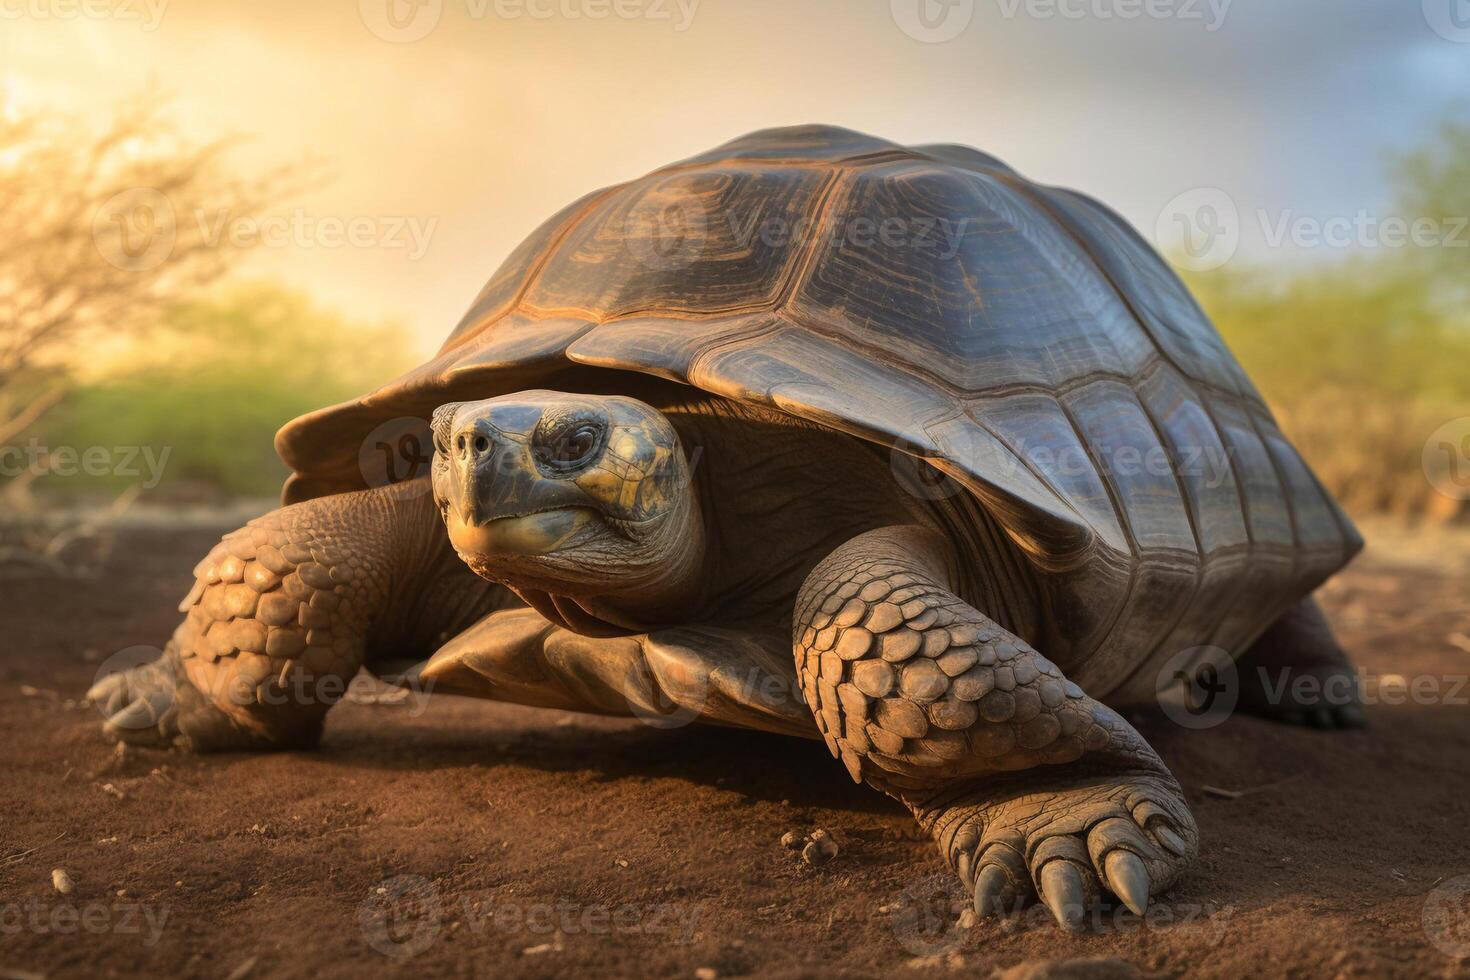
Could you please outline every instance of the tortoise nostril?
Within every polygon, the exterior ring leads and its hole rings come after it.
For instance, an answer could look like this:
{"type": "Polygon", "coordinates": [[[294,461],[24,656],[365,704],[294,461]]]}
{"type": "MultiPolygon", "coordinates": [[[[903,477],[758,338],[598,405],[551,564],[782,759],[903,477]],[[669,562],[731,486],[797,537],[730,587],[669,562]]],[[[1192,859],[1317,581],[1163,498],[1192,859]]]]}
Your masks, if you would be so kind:
{"type": "Polygon", "coordinates": [[[490,445],[488,438],[483,435],[476,435],[473,441],[474,450],[478,454],[483,454],[489,451],[490,445]]]}

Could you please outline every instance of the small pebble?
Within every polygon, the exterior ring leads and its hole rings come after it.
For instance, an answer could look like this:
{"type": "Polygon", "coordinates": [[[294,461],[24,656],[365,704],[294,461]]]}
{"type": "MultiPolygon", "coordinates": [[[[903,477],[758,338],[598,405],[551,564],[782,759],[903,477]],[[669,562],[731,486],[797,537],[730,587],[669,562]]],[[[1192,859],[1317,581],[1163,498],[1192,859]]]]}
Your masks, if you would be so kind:
{"type": "Polygon", "coordinates": [[[698,980],[717,980],[719,975],[717,969],[710,967],[700,967],[695,970],[694,977],[698,980]]]}
{"type": "Polygon", "coordinates": [[[780,841],[781,846],[786,849],[798,851],[802,849],[804,845],[804,839],[794,831],[788,831],[781,836],[780,841]]]}
{"type": "Polygon", "coordinates": [[[973,907],[967,907],[962,910],[957,923],[958,928],[967,930],[975,927],[979,923],[978,915],[973,907]]]}
{"type": "Polygon", "coordinates": [[[826,864],[838,855],[838,848],[835,842],[824,830],[818,830],[813,833],[802,851],[802,858],[807,864],[815,866],[826,864]]]}
{"type": "Polygon", "coordinates": [[[53,870],[51,874],[51,879],[53,886],[57,892],[64,895],[72,893],[74,889],[74,884],[71,878],[65,870],[59,868],[53,870]]]}

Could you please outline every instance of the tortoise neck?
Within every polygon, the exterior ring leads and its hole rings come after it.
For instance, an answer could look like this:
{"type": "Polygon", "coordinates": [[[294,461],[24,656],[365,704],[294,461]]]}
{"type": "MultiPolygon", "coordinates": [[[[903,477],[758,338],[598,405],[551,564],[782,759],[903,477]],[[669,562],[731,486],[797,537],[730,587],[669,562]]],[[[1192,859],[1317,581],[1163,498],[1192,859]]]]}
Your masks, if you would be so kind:
{"type": "Polygon", "coordinates": [[[557,615],[551,615],[542,603],[523,593],[523,598],[554,621],[560,619],[567,628],[589,635],[644,632],[654,628],[697,621],[706,597],[710,537],[705,526],[705,511],[700,502],[696,479],[692,476],[681,501],[650,544],[661,554],[661,560],[651,566],[648,575],[619,585],[617,592],[575,596],[545,593],[557,615]]]}

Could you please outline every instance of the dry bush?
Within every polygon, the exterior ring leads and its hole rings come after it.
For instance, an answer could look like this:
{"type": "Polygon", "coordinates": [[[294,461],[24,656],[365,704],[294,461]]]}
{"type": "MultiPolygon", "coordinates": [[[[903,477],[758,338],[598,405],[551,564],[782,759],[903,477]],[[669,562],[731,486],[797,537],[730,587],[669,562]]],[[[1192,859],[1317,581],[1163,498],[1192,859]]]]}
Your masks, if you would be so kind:
{"type": "Polygon", "coordinates": [[[1421,520],[1442,521],[1470,516],[1464,501],[1439,493],[1426,476],[1423,461],[1426,438],[1447,420],[1470,413],[1470,409],[1459,411],[1414,400],[1364,397],[1362,393],[1333,389],[1314,389],[1275,405],[1279,422],[1328,489],[1349,512],[1359,515],[1384,515],[1412,522],[1421,520]]]}
{"type": "MultiPolygon", "coordinates": [[[[297,171],[284,169],[253,178],[238,177],[224,164],[225,141],[201,143],[184,138],[168,124],[161,101],[151,97],[119,110],[101,130],[55,112],[19,112],[0,104],[0,448],[18,442],[67,395],[98,357],[117,356],[146,333],[163,305],[188,296],[222,276],[239,250],[227,239],[212,240],[219,216],[252,217],[283,192],[297,171]]],[[[28,487],[47,466],[45,457],[1,486],[12,514],[29,503],[28,487]]]]}

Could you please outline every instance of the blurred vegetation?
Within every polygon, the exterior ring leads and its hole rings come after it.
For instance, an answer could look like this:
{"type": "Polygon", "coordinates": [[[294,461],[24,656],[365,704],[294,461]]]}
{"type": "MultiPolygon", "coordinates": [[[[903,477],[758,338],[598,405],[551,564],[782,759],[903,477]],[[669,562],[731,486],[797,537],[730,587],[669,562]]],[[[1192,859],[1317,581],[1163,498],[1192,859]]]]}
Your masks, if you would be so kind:
{"type": "MultiPolygon", "coordinates": [[[[274,431],[296,416],[368,392],[417,363],[406,330],[398,325],[353,323],[312,303],[306,296],[271,283],[259,282],[230,287],[211,297],[165,308],[148,340],[129,351],[125,366],[78,390],[46,421],[42,441],[50,445],[167,447],[169,454],[160,490],[169,497],[252,496],[274,497],[288,471],[273,451],[274,431]]],[[[127,485],[128,477],[115,476],[86,481],[42,480],[42,487],[64,491],[76,483],[127,485]]]]}
{"type": "Polygon", "coordinates": [[[0,476],[6,516],[34,508],[33,485],[63,471],[75,471],[74,448],[43,442],[38,435],[54,423],[52,414],[110,363],[128,356],[133,347],[145,348],[165,311],[202,294],[228,272],[240,249],[228,238],[213,237],[199,215],[227,215],[240,220],[257,216],[296,182],[297,172],[289,168],[250,176],[239,176],[225,161],[227,142],[198,142],[180,134],[169,122],[163,101],[151,95],[129,101],[98,127],[66,113],[19,108],[5,101],[0,88],[0,444],[5,464],[0,476]]]}
{"type": "Polygon", "coordinates": [[[1442,424],[1470,413],[1470,203],[1470,121],[1447,120],[1426,145],[1392,159],[1389,170],[1395,193],[1390,213],[1406,219],[1431,218],[1446,240],[1437,246],[1378,247],[1284,268],[1233,264],[1205,273],[1185,273],[1185,278],[1279,418],[1285,431],[1348,510],[1359,515],[1386,513],[1408,518],[1449,518],[1465,512],[1464,503],[1437,493],[1425,476],[1422,462],[1426,439],[1442,424]]]}

